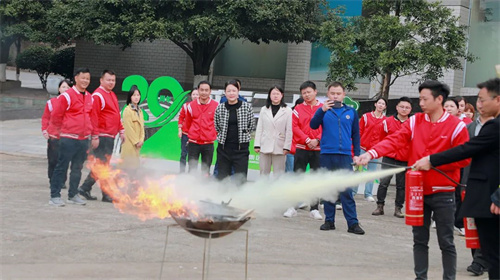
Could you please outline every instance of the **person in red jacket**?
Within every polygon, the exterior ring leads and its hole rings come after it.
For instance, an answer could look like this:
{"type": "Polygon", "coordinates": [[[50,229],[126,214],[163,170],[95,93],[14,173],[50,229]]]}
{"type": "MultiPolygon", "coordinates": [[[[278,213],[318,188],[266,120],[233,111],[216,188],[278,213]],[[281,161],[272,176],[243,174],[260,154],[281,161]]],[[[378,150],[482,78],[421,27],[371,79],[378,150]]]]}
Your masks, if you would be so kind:
{"type": "MultiPolygon", "coordinates": [[[[47,101],[43,115],[41,121],[42,127],[41,127],[44,138],[47,139],[47,149],[48,169],[49,187],[50,183],[54,169],[57,163],[59,150],[59,139],[54,137],[50,137],[47,131],[49,124],[52,112],[54,108],[57,101],[58,101],[57,97],[54,97],[47,101]]],[[[58,96],[63,93],[70,88],[71,82],[67,79],[60,81],[58,88],[58,96]]],[[[63,189],[67,187],[64,184],[63,189]]],[[[66,182],[66,178],[64,178],[64,182],[66,182]]]]}
{"type": "MultiPolygon", "coordinates": [[[[182,107],[179,114],[178,121],[178,136],[181,140],[181,146],[180,169],[180,173],[186,173],[186,162],[188,151],[187,142],[188,144],[188,133],[187,126],[185,126],[185,118],[187,110],[187,107],[190,102],[186,102],[182,107]]],[[[200,96],[196,87],[190,92],[191,101],[195,100],[200,96]]]]}
{"type": "MultiPolygon", "coordinates": [[[[93,114],[97,121],[97,130],[99,137],[99,145],[93,152],[96,159],[109,164],[113,150],[115,137],[119,132],[122,143],[124,140],[124,130],[121,121],[120,110],[117,98],[114,92],[112,91],[116,83],[116,76],[114,72],[110,70],[104,70],[101,75],[100,82],[100,86],[96,89],[92,95],[93,101],[93,114]]],[[[88,200],[96,200],[97,198],[91,195],[92,187],[99,178],[91,172],[78,190],[79,194],[88,200]]],[[[101,186],[103,202],[112,202],[112,198],[105,192],[103,186],[101,186]]],[[[104,182],[100,182],[102,185],[104,182]]]]}
{"type": "MultiPolygon", "coordinates": [[[[290,173],[288,172],[293,172],[294,162],[294,157],[296,150],[296,144],[292,136],[292,143],[290,151],[291,152],[286,155],[286,161],[285,172],[290,173]]],[[[297,105],[302,104],[304,101],[305,100],[301,97],[296,100],[294,105],[292,108],[292,113],[293,111],[297,105]]]]}
{"type": "MultiPolygon", "coordinates": [[[[384,97],[379,97],[374,104],[375,110],[371,112],[365,114],[360,118],[360,122],[359,124],[360,128],[361,146],[361,152],[365,152],[380,141],[380,131],[379,127],[386,118],[385,113],[387,106],[387,101],[384,97]]],[[[365,183],[364,192],[364,199],[370,202],[376,202],[372,195],[373,185],[374,181],[370,181],[365,183]]],[[[372,171],[377,170],[378,165],[373,161],[367,165],[367,170],[372,171]]],[[[358,187],[353,188],[354,195],[358,192],[358,187]]]]}
{"type": "MultiPolygon", "coordinates": [[[[388,136],[394,134],[400,130],[404,122],[407,121],[412,110],[412,105],[411,100],[407,97],[401,97],[396,106],[397,113],[394,115],[385,119],[380,126],[380,140],[384,139],[388,136]]],[[[403,218],[402,208],[405,200],[405,172],[396,174],[396,193],[394,217],[403,218]]],[[[372,215],[384,215],[384,207],[387,190],[393,175],[381,178],[377,193],[377,206],[376,210],[372,212],[372,215]]],[[[383,157],[382,162],[389,164],[403,166],[407,166],[408,147],[404,147],[404,148],[392,151],[391,153],[383,157]]],[[[394,168],[382,164],[382,169],[394,168]]]]}
{"type": "MultiPolygon", "coordinates": [[[[412,165],[420,158],[458,146],[468,141],[469,137],[465,124],[457,118],[451,115],[442,108],[450,92],[449,87],[439,81],[427,80],[419,86],[420,101],[419,103],[423,113],[417,113],[404,123],[402,127],[397,133],[390,135],[367,152],[353,159],[356,165],[365,165],[373,158],[388,155],[395,150],[409,146],[408,164],[412,165]]],[[[423,172],[424,202],[424,226],[412,226],[413,238],[414,272],[417,279],[427,279],[428,261],[431,215],[433,213],[436,224],[437,239],[442,253],[443,279],[455,279],[457,258],[454,240],[455,187],[460,178],[460,168],[467,166],[471,159],[468,159],[440,166],[439,169],[450,177],[453,181],[434,170],[423,172]]]]}
{"type": "Polygon", "coordinates": [[[198,85],[199,98],[188,104],[184,124],[188,133],[188,158],[189,172],[195,172],[198,168],[198,162],[201,156],[201,172],[208,176],[213,157],[214,146],[213,144],[217,137],[217,133],[214,124],[214,116],[218,103],[210,98],[211,92],[211,86],[209,82],[205,81],[201,81],[198,85]]]}
{"type": "Polygon", "coordinates": [[[48,204],[59,207],[65,205],[61,198],[60,192],[65,180],[67,171],[71,161],[71,168],[68,195],[68,203],[83,205],[87,204],[78,194],[78,187],[81,177],[81,172],[84,162],[87,157],[87,151],[89,147],[89,140],[92,136],[92,148],[97,148],[99,141],[97,130],[97,123],[96,119],[92,117],[93,105],[92,97],[86,89],[90,82],[90,71],[86,68],[77,68],[74,77],[75,85],[59,96],[52,114],[47,131],[49,135],[59,138],[59,154],[57,164],[52,175],[51,186],[51,198],[48,204]]]}
{"type": "MultiPolygon", "coordinates": [[[[304,102],[294,107],[292,117],[293,142],[295,142],[296,151],[294,157],[294,172],[305,172],[308,164],[311,171],[316,170],[320,168],[320,143],[322,128],[314,129],[310,128],[310,122],[317,110],[321,108],[324,105],[316,99],[317,93],[316,85],[311,81],[306,81],[300,85],[300,91],[304,102]]],[[[314,219],[321,220],[323,219],[318,209],[319,201],[310,206],[310,217],[314,219]]],[[[283,216],[289,218],[295,216],[297,213],[294,207],[289,207],[283,215],[283,216]]]]}

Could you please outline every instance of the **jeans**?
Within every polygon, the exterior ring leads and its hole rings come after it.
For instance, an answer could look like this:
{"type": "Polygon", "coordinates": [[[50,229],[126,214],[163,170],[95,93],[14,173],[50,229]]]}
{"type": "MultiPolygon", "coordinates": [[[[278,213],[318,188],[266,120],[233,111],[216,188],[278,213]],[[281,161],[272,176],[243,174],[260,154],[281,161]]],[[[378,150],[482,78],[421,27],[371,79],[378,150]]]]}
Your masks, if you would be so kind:
{"type": "MultiPolygon", "coordinates": [[[[294,163],[293,172],[305,172],[309,163],[310,171],[318,170],[320,167],[320,151],[312,151],[300,149],[297,149],[294,158],[294,163]]],[[[319,203],[319,199],[310,206],[310,210],[318,210],[319,203]]]]}
{"type": "MultiPolygon", "coordinates": [[[[114,138],[108,137],[99,137],[99,145],[92,153],[95,157],[103,163],[109,163],[111,158],[114,146],[114,138]]],[[[92,188],[96,181],[96,176],[90,172],[86,178],[84,182],[80,187],[82,190],[91,192],[92,188]]],[[[101,190],[103,190],[103,186],[101,186],[101,190]]],[[[103,192],[104,195],[104,190],[103,192]]]]}
{"type": "Polygon", "coordinates": [[[286,173],[293,172],[294,166],[294,155],[289,153],[289,154],[286,155],[285,170],[286,173]]]}
{"type": "MultiPolygon", "coordinates": [[[[372,196],[373,185],[374,181],[370,181],[365,183],[364,194],[364,198],[372,196]]],[[[370,171],[376,171],[378,166],[378,164],[374,162],[379,162],[379,159],[373,159],[368,163],[367,168],[367,170],[370,171]]],[[[358,187],[354,187],[353,190],[354,194],[357,194],[358,191],[358,187]]],[[[365,153],[366,151],[362,149],[361,150],[361,154],[365,153]]]]}
{"type": "Polygon", "coordinates": [[[182,134],[181,139],[181,148],[180,167],[180,173],[185,173],[186,171],[186,161],[188,153],[188,149],[187,145],[188,141],[188,137],[186,134],[182,134]]]}
{"type": "MultiPolygon", "coordinates": [[[[396,191],[395,206],[402,208],[405,200],[405,171],[396,174],[396,191]]],[[[394,175],[390,175],[380,179],[380,184],[377,193],[377,204],[385,205],[385,200],[387,192],[388,187],[393,176],[394,175]]],[[[402,166],[407,166],[407,162],[399,161],[395,159],[387,157],[384,157],[381,162],[391,164],[402,166]]],[[[394,167],[382,165],[382,169],[389,169],[394,167]]]]}
{"type": "Polygon", "coordinates": [[[201,155],[201,172],[204,174],[209,174],[211,163],[212,163],[214,147],[213,144],[198,144],[190,142],[189,141],[188,145],[188,156],[189,172],[191,173],[197,171],[198,162],[201,155]]]}
{"type": "MultiPolygon", "coordinates": [[[[58,161],[59,151],[59,139],[51,138],[49,138],[47,144],[47,151],[48,167],[48,171],[49,185],[52,179],[52,175],[56,166],[58,161]]],[[[63,184],[66,182],[67,178],[67,174],[64,174],[64,180],[63,184]]]]}
{"type": "Polygon", "coordinates": [[[217,148],[217,152],[218,170],[217,179],[222,180],[232,175],[232,171],[234,168],[234,181],[238,184],[244,184],[247,180],[248,169],[249,151],[249,143],[240,143],[237,147],[233,147],[229,145],[223,145],[219,144],[217,148]]]}
{"type": "Polygon", "coordinates": [[[428,244],[430,235],[431,213],[436,223],[436,231],[439,246],[441,250],[443,271],[443,279],[455,279],[456,273],[457,255],[454,243],[454,224],[455,198],[453,192],[442,192],[424,196],[424,226],[412,226],[414,245],[413,244],[414,266],[414,271],[417,279],[427,279],[428,263],[428,257],[429,249],[428,244]]]}
{"type": "Polygon", "coordinates": [[[70,198],[74,197],[77,193],[78,186],[81,178],[81,172],[84,162],[87,157],[87,153],[89,145],[89,140],[78,140],[67,138],[61,138],[59,141],[59,155],[57,164],[52,175],[51,186],[51,198],[61,197],[60,192],[65,180],[70,161],[71,163],[71,169],[69,183],[68,197],[70,198]]]}
{"type": "MultiPolygon", "coordinates": [[[[333,171],[343,169],[348,170],[352,170],[352,157],[348,155],[332,154],[321,154],[320,159],[320,166],[329,170],[333,171]]],[[[347,224],[349,227],[359,222],[357,218],[357,214],[355,201],[353,195],[351,188],[349,188],[339,193],[339,198],[342,204],[344,216],[346,218],[347,224]]],[[[335,218],[336,210],[335,202],[325,201],[324,202],[325,221],[335,222],[335,218]]]]}

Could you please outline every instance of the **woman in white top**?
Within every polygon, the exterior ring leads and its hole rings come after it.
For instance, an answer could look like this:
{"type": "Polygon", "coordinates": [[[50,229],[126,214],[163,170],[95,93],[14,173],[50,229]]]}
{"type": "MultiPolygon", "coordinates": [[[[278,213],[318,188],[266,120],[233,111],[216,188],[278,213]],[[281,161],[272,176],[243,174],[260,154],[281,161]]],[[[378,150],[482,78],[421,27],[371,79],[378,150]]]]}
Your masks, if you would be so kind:
{"type": "Polygon", "coordinates": [[[292,141],[292,113],[291,109],[286,107],[284,100],[284,90],[278,86],[274,86],[269,90],[267,100],[266,106],[261,108],[255,136],[254,149],[259,155],[260,174],[268,175],[271,171],[272,166],[274,174],[279,174],[284,173],[285,169],[286,155],[290,152],[292,141]]]}

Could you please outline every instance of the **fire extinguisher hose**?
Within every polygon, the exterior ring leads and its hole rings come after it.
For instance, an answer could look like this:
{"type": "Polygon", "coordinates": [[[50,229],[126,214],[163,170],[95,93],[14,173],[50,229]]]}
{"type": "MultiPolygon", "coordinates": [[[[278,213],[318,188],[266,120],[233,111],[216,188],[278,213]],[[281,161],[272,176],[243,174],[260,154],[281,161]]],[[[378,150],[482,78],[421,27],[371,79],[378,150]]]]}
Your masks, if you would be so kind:
{"type": "MultiPolygon", "coordinates": [[[[461,187],[466,187],[466,185],[461,183],[457,182],[442,171],[436,168],[431,166],[431,168],[441,174],[447,178],[452,182],[458,186],[461,187]]],[[[392,164],[382,162],[374,161],[370,161],[370,163],[378,164],[387,166],[400,168],[403,167],[406,169],[410,169],[413,167],[411,166],[403,166],[392,164]]]]}

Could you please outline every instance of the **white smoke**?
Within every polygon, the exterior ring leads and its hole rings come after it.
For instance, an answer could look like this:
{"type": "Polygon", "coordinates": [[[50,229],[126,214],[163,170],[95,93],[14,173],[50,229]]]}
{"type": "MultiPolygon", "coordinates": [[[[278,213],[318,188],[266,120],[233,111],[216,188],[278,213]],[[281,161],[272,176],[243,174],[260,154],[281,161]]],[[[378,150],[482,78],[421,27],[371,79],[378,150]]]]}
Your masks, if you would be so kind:
{"type": "Polygon", "coordinates": [[[287,173],[276,179],[263,178],[237,187],[228,180],[220,182],[212,178],[187,175],[180,175],[173,177],[169,183],[173,184],[178,198],[190,201],[208,200],[216,203],[227,202],[231,199],[230,206],[243,209],[254,209],[256,214],[260,216],[272,216],[281,215],[287,208],[292,207],[302,202],[308,203],[319,198],[335,202],[339,193],[349,187],[355,187],[362,183],[404,171],[404,168],[395,168],[372,172],[365,172],[355,173],[344,170],[338,171],[324,171],[308,173],[287,173]]]}

